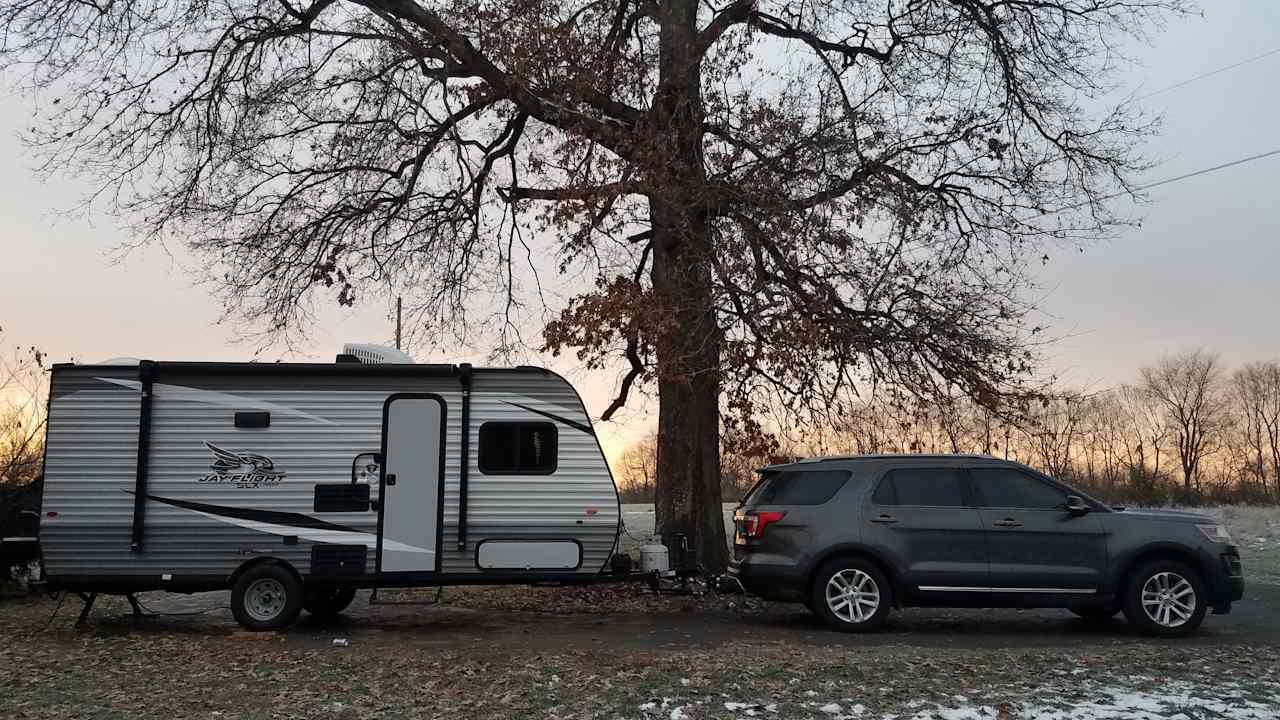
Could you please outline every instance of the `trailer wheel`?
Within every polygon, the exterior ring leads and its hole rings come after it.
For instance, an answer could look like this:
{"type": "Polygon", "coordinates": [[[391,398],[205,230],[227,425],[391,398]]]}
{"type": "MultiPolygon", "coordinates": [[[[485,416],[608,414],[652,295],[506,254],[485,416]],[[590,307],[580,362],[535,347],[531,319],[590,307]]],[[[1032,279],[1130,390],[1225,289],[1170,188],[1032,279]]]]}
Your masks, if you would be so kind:
{"type": "Polygon", "coordinates": [[[231,606],[234,617],[241,626],[250,631],[268,631],[285,629],[294,622],[302,609],[303,601],[303,587],[295,574],[281,564],[269,562],[250,567],[239,577],[232,590],[231,606]]]}
{"type": "Polygon", "coordinates": [[[309,613],[314,616],[323,618],[335,616],[348,607],[355,597],[356,589],[349,587],[331,588],[308,588],[304,594],[303,608],[309,613]]]}

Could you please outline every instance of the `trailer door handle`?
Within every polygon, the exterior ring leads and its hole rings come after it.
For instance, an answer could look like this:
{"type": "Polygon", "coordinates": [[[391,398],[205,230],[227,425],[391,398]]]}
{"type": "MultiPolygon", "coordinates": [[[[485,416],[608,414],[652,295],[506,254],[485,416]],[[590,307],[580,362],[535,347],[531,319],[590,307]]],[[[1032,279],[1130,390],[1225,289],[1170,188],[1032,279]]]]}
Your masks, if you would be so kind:
{"type": "Polygon", "coordinates": [[[386,475],[386,485],[390,486],[394,486],[396,483],[397,475],[392,473],[386,475]]]}
{"type": "Polygon", "coordinates": [[[871,522],[881,523],[886,524],[891,524],[899,521],[895,518],[886,514],[882,514],[877,517],[871,518],[871,522]]]}
{"type": "Polygon", "coordinates": [[[1006,518],[1006,519],[992,523],[995,527],[1019,527],[1023,524],[1011,518],[1006,518]]]}

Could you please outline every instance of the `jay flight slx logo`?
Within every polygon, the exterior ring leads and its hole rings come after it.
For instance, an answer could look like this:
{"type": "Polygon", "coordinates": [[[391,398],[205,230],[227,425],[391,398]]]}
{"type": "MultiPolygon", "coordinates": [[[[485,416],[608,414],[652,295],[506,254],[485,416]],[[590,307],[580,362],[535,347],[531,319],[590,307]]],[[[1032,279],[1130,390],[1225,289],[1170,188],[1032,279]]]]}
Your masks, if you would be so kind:
{"type": "Polygon", "coordinates": [[[238,488],[253,488],[276,485],[286,476],[286,472],[275,469],[273,460],[261,454],[225,450],[205,440],[204,444],[216,458],[209,464],[212,472],[201,477],[197,482],[217,484],[231,484],[238,488]]]}

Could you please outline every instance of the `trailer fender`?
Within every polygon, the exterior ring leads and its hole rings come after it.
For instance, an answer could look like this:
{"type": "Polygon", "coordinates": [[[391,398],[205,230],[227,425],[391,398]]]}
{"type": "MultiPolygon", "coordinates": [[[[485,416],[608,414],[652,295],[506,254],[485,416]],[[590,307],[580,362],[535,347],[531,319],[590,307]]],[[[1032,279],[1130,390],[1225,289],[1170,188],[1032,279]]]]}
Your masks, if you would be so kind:
{"type": "Polygon", "coordinates": [[[233,587],[238,580],[248,569],[263,564],[276,564],[282,566],[297,578],[299,583],[303,583],[303,578],[292,564],[282,559],[270,556],[262,556],[250,559],[241,564],[238,568],[229,575],[226,583],[228,588],[233,587]]]}

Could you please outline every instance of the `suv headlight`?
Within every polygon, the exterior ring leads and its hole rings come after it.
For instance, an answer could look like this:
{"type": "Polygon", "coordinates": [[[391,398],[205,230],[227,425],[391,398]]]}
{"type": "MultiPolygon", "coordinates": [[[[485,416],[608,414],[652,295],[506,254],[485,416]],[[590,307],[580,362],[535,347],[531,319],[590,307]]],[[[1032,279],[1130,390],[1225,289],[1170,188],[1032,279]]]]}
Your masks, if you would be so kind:
{"type": "Polygon", "coordinates": [[[1232,538],[1227,529],[1224,525],[1216,524],[1210,525],[1197,525],[1197,527],[1207,539],[1213,542],[1228,544],[1233,543],[1232,538]]]}

